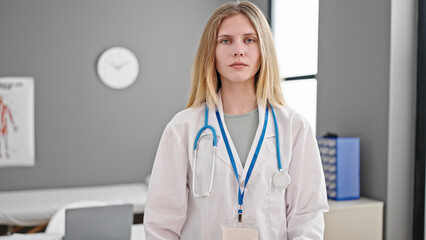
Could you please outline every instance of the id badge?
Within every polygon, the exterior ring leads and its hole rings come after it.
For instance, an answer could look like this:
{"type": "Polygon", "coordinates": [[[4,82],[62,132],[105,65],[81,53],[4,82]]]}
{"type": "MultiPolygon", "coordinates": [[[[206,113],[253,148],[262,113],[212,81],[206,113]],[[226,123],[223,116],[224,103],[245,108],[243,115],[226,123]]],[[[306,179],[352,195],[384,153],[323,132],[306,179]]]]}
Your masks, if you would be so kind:
{"type": "Polygon", "coordinates": [[[237,239],[252,240],[258,240],[258,230],[257,225],[255,222],[247,221],[240,222],[233,220],[228,220],[230,221],[225,221],[222,225],[222,240],[233,240],[237,239]]]}

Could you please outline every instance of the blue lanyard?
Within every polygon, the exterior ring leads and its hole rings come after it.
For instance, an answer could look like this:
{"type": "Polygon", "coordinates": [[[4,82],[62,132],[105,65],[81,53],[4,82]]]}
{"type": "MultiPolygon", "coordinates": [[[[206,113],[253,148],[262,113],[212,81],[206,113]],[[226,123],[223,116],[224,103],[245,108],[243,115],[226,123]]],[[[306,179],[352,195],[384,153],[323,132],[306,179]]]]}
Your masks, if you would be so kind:
{"type": "Polygon", "coordinates": [[[229,157],[238,183],[238,202],[239,206],[238,213],[240,223],[242,220],[242,211],[243,201],[245,190],[253,169],[263,142],[267,126],[268,118],[268,107],[266,107],[264,123],[263,129],[257,146],[250,165],[247,173],[244,185],[244,189],[241,194],[241,189],[239,185],[239,179],[237,169],[233,155],[225,132],[223,126],[220,116],[219,112],[216,110],[216,115],[220,128],[229,157]]]}

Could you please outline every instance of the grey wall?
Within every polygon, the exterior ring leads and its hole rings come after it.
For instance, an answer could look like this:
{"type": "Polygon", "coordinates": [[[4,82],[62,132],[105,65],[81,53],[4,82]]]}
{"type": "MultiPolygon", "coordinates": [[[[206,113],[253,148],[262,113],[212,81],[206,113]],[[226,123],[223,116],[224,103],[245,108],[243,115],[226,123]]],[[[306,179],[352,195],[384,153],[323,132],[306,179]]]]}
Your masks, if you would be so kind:
{"type": "MultiPolygon", "coordinates": [[[[143,181],[151,169],[159,139],[166,124],[176,112],[184,108],[188,94],[191,66],[201,33],[208,18],[217,7],[226,1],[222,0],[148,1],[132,0],[118,1],[110,0],[72,1],[40,0],[36,1],[16,0],[5,0],[0,2],[0,76],[35,76],[35,110],[36,166],[27,168],[0,168],[0,190],[10,190],[111,184],[143,181]],[[95,70],[96,59],[105,48],[116,45],[124,46],[133,50],[139,59],[141,66],[140,75],[134,85],[127,89],[118,91],[107,88],[98,80],[95,70]]],[[[254,1],[267,13],[268,1],[254,1]]]]}
{"type": "Polygon", "coordinates": [[[361,137],[361,187],[362,195],[381,200],[386,200],[388,121],[389,87],[390,9],[390,0],[360,0],[356,1],[346,0],[321,0],[320,8],[319,35],[318,105],[317,133],[321,134],[330,131],[335,132],[343,136],[361,137]]]}
{"type": "Polygon", "coordinates": [[[384,239],[411,239],[412,204],[413,144],[414,103],[413,98],[415,74],[415,57],[416,9],[414,0],[360,0],[356,1],[346,0],[320,0],[319,43],[318,98],[317,133],[322,134],[328,131],[335,132],[343,136],[361,137],[361,195],[385,202],[384,231],[384,239]]]}

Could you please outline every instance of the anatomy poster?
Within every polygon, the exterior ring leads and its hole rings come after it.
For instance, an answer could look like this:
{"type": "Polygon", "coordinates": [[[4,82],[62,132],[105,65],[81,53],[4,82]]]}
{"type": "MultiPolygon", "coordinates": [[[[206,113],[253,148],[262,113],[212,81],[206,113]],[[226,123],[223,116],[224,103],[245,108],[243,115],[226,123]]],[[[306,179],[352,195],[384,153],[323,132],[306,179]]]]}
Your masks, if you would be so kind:
{"type": "Polygon", "coordinates": [[[0,77],[0,167],[23,166],[34,166],[35,162],[34,110],[34,79],[30,77],[0,77]]]}

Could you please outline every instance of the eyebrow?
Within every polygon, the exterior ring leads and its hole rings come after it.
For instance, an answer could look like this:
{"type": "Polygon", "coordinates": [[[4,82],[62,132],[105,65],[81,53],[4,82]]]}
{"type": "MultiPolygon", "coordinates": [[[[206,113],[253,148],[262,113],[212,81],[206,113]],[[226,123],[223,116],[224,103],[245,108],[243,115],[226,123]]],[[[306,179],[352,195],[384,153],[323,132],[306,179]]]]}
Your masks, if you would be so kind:
{"type": "MultiPolygon", "coordinates": [[[[222,34],[217,36],[219,37],[217,38],[226,37],[234,37],[232,35],[226,34],[222,34]]],[[[247,33],[242,36],[256,36],[257,38],[257,34],[255,33],[247,33]]]]}

